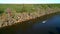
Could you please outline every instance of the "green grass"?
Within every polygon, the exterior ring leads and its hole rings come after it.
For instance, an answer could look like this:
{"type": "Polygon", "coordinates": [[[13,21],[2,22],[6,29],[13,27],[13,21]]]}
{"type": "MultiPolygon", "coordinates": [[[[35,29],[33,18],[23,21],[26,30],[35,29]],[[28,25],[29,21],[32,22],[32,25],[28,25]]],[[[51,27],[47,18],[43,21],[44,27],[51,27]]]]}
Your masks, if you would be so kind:
{"type": "Polygon", "coordinates": [[[41,8],[45,9],[49,7],[50,8],[54,8],[52,9],[56,8],[60,8],[60,4],[23,4],[25,5],[21,4],[0,4],[0,14],[4,12],[6,12],[4,11],[8,8],[11,8],[13,10],[11,11],[16,11],[17,13],[24,12],[32,12],[37,11],[37,8],[41,8]]]}

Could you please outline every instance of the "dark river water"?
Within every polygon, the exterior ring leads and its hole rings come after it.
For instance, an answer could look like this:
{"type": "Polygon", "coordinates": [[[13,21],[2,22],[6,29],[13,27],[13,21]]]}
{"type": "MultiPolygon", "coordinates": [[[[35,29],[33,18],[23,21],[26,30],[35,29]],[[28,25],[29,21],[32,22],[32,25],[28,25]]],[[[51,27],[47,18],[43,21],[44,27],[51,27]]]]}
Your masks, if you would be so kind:
{"type": "MultiPolygon", "coordinates": [[[[15,26],[4,28],[0,29],[0,34],[60,34],[60,14],[56,15],[55,15],[49,18],[42,21],[38,21],[32,25],[30,25],[30,21],[28,25],[26,24],[23,28],[24,23],[23,25],[19,24],[18,25],[14,27],[15,26]],[[17,28],[17,26],[18,26],[18,27],[17,28]],[[27,27],[26,28],[26,26],[27,26],[27,27]],[[13,28],[12,29],[12,27],[13,27],[13,28]]],[[[31,24],[32,24],[32,23],[31,22],[31,24]]]]}
{"type": "Polygon", "coordinates": [[[60,34],[60,15],[57,15],[53,16],[47,20],[45,20],[45,23],[41,22],[42,23],[38,22],[40,23],[35,23],[32,28],[33,28],[34,34],[38,34],[36,33],[41,34],[60,34]]]}

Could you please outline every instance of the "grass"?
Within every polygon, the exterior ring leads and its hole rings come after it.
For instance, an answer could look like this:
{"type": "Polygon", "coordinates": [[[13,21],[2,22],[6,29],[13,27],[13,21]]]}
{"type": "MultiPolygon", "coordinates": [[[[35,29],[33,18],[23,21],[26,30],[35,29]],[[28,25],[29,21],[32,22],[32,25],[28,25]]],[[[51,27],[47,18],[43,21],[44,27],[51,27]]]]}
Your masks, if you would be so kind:
{"type": "Polygon", "coordinates": [[[0,15],[1,13],[2,15],[3,11],[4,13],[7,8],[11,8],[13,13],[13,11],[16,11],[17,13],[24,12],[33,12],[37,11],[37,8],[43,8],[40,10],[48,8],[54,8],[52,9],[56,8],[60,8],[60,4],[0,4],[0,15]]]}

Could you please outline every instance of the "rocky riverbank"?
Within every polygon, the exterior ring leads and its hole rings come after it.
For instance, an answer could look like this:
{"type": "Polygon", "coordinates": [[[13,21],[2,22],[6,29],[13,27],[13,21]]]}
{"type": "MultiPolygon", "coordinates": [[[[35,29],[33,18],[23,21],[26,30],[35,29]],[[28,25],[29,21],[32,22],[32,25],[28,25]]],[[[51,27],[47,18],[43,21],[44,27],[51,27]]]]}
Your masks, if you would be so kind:
{"type": "Polygon", "coordinates": [[[55,13],[55,12],[59,12],[60,10],[56,9],[52,9],[48,8],[50,9],[47,9],[43,10],[45,9],[41,10],[39,9],[38,11],[29,13],[27,12],[20,13],[16,13],[15,16],[11,17],[6,17],[8,16],[4,15],[0,18],[0,23],[1,21],[0,26],[1,27],[12,25],[16,23],[20,23],[24,21],[31,20],[29,19],[34,19],[41,16],[48,14],[55,13]]]}

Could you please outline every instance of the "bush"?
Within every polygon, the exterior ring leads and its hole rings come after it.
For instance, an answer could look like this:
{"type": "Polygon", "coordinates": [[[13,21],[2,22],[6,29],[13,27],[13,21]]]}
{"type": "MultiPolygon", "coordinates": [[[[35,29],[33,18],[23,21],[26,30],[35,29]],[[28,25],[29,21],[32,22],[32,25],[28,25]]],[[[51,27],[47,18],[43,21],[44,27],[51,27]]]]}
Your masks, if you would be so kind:
{"type": "Polygon", "coordinates": [[[4,12],[5,11],[0,9],[0,16],[3,12],[4,14],[4,12]]]}

